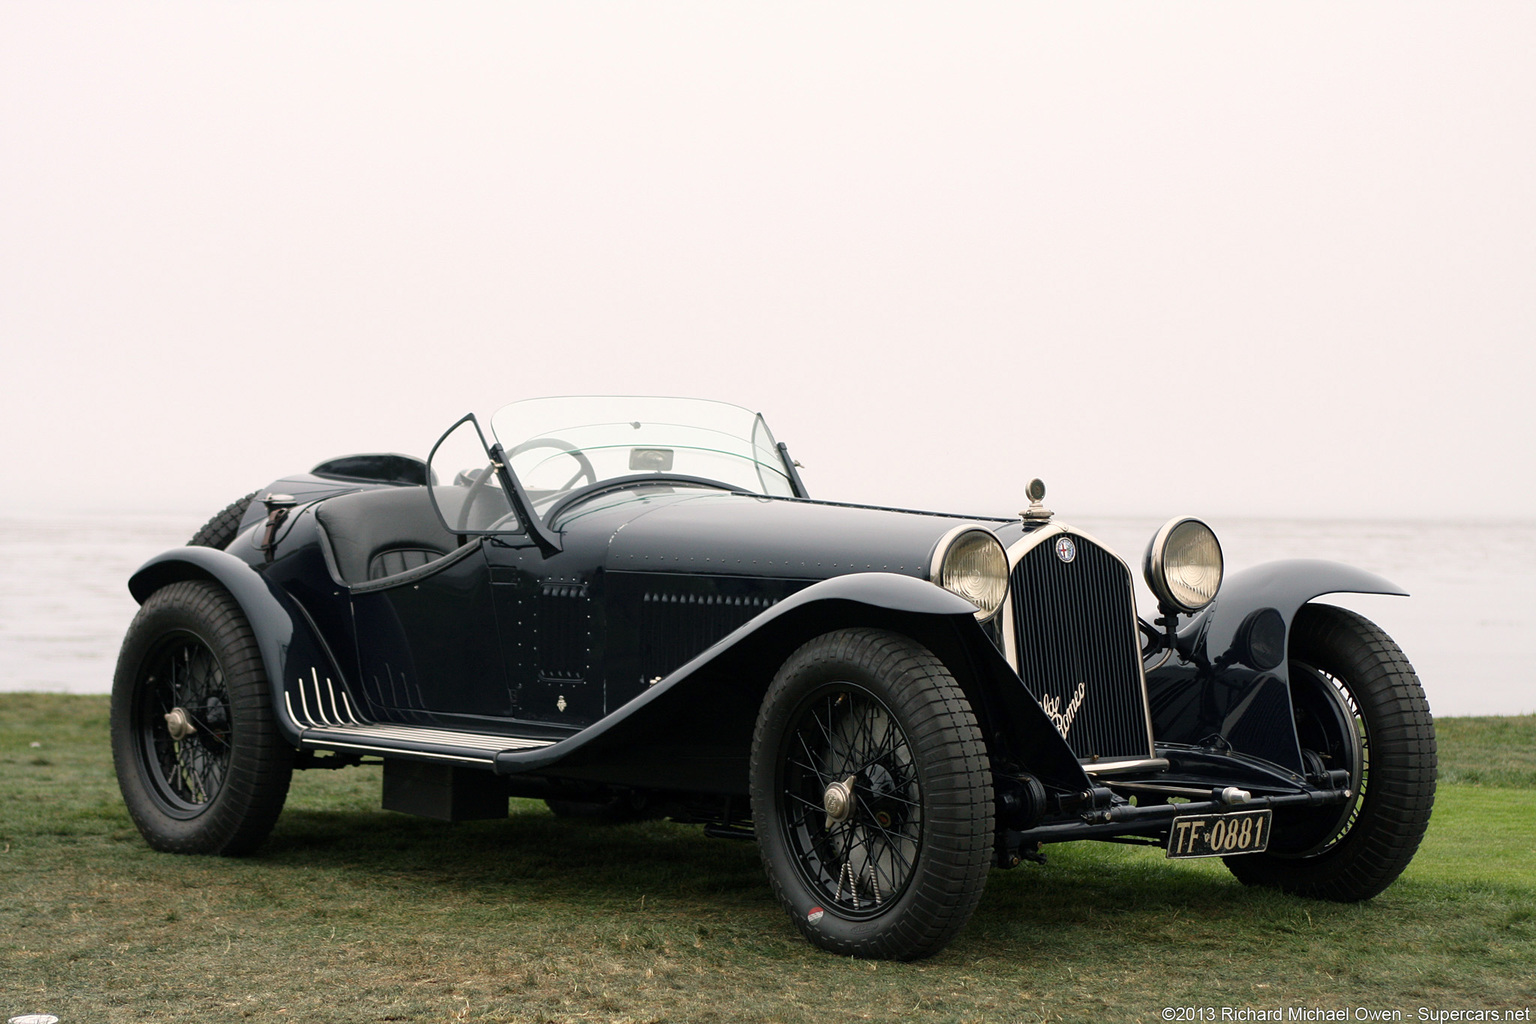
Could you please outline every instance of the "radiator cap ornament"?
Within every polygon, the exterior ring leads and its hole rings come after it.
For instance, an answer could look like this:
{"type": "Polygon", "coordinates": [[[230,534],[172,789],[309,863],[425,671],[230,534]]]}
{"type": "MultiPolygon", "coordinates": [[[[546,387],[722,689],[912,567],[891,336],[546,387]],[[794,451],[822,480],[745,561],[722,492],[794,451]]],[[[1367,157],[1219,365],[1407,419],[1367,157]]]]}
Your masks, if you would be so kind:
{"type": "Polygon", "coordinates": [[[1046,492],[1045,486],[1042,480],[1035,478],[1028,484],[1027,495],[1030,500],[1030,506],[1019,514],[1027,522],[1033,520],[1043,521],[1049,519],[1053,516],[1053,512],[1043,506],[1042,500],[1046,492]]]}

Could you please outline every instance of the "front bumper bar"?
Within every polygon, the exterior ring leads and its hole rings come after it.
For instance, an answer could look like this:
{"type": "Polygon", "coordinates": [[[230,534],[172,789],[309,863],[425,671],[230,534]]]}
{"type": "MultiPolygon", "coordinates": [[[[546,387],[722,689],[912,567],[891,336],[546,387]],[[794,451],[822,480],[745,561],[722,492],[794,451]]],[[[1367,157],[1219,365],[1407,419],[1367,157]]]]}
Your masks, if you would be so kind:
{"type": "Polygon", "coordinates": [[[1315,807],[1342,804],[1353,796],[1349,789],[1334,789],[1282,795],[1251,797],[1240,801],[1215,795],[1211,800],[1176,804],[1159,804],[1145,807],[1120,804],[1084,813],[1078,821],[1046,824],[1008,834],[1009,845],[1056,842],[1125,836],[1155,836],[1163,833],[1175,817],[1196,814],[1231,813],[1268,809],[1315,807]]]}

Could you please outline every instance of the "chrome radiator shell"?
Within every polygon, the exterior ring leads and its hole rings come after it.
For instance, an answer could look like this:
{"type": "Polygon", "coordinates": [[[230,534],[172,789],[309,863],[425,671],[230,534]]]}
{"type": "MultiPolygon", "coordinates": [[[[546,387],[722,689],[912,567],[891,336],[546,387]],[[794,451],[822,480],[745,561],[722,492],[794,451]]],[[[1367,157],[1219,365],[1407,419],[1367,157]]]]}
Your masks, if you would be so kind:
{"type": "Polygon", "coordinates": [[[1131,569],[1119,556],[1081,532],[1053,523],[1033,530],[1009,548],[1010,590],[1001,615],[1006,656],[1086,768],[1098,772],[1144,766],[1155,760],[1131,569]],[[1068,560],[1057,553],[1064,537],[1070,545],[1068,560]]]}

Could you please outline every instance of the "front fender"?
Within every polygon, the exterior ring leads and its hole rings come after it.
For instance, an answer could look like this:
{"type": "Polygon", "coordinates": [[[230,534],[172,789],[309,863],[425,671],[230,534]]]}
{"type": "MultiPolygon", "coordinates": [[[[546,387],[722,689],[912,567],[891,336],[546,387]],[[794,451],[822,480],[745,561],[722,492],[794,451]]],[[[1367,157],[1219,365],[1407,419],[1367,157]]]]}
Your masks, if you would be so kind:
{"type": "Polygon", "coordinates": [[[216,548],[190,546],[169,551],[150,559],[129,578],[129,591],[141,604],[157,590],[173,582],[192,579],[206,579],[219,583],[235,598],[252,629],[272,691],[272,705],[278,726],[287,740],[297,746],[301,730],[287,713],[283,685],[316,675],[346,683],[338,665],[301,606],[255,568],[235,556],[216,548]]]}
{"type": "Polygon", "coordinates": [[[543,749],[501,752],[496,758],[497,771],[509,774],[530,772],[610,784],[744,795],[747,791],[750,748],[760,705],[779,665],[802,643],[835,629],[868,626],[898,631],[925,644],[949,666],[969,695],[979,718],[991,713],[1004,721],[993,723],[1030,754],[1029,765],[1048,782],[1078,790],[1086,788],[1086,777],[1066,744],[974,620],[974,605],[944,590],[914,577],[888,573],[859,573],[836,577],[811,585],[771,607],[650,687],[646,692],[576,735],[543,749]]]}
{"type": "Polygon", "coordinates": [[[1198,637],[1200,649],[1212,662],[1229,652],[1243,621],[1255,610],[1271,606],[1280,612],[1288,630],[1299,607],[1319,596],[1332,593],[1363,593],[1408,596],[1407,591],[1378,575],[1345,564],[1316,559],[1294,559],[1264,563],[1239,572],[1223,583],[1216,601],[1192,619],[1180,635],[1198,637]]]}
{"type": "Polygon", "coordinates": [[[1275,609],[1284,625],[1283,653],[1297,611],[1310,600],[1329,593],[1367,593],[1406,596],[1405,590],[1378,575],[1343,564],[1320,560],[1300,559],[1265,563],[1237,573],[1224,583],[1215,602],[1193,618],[1178,634],[1177,650],[1146,672],[1155,742],[1221,747],[1263,758],[1299,774],[1304,769],[1291,712],[1288,667],[1282,655],[1279,665],[1268,669],[1254,668],[1242,636],[1244,622],[1261,609],[1275,609]]]}

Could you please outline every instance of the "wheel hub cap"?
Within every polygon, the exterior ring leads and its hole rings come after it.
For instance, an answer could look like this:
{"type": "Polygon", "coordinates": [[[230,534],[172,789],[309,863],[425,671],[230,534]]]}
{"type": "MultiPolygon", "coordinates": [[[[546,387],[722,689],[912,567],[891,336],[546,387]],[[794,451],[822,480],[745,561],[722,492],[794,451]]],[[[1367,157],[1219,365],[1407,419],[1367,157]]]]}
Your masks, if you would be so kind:
{"type": "Polygon", "coordinates": [[[857,776],[851,774],[846,780],[834,781],[825,790],[823,803],[826,814],[826,825],[828,829],[850,817],[854,808],[853,785],[857,776]]]}
{"type": "Polygon", "coordinates": [[[173,740],[178,741],[182,740],[196,731],[195,725],[184,708],[177,707],[164,716],[170,736],[173,740]]]}

